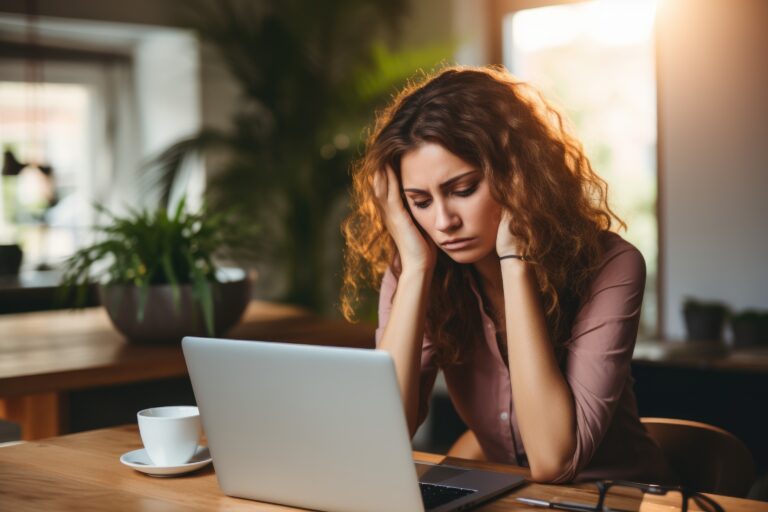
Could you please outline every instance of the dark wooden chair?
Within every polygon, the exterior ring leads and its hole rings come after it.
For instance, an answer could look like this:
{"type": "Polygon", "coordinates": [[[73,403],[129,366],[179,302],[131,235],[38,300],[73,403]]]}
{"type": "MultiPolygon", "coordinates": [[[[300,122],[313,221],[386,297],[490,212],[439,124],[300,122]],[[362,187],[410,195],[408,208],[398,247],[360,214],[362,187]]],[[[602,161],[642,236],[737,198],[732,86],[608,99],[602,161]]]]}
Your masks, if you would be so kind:
{"type": "MultiPolygon", "coordinates": [[[[755,465],[751,454],[744,444],[734,435],[718,427],[694,421],[665,418],[642,418],[641,420],[651,436],[659,445],[672,468],[680,477],[682,485],[694,490],[732,496],[746,497],[755,478],[755,465]]],[[[472,430],[468,430],[457,439],[448,451],[447,455],[465,459],[484,460],[484,455],[472,430]]]]}
{"type": "Polygon", "coordinates": [[[719,427],[695,421],[665,418],[641,418],[642,423],[662,450],[668,462],[678,475],[683,486],[697,491],[742,497],[746,496],[755,478],[755,465],[751,454],[745,445],[734,435],[719,427]]]}

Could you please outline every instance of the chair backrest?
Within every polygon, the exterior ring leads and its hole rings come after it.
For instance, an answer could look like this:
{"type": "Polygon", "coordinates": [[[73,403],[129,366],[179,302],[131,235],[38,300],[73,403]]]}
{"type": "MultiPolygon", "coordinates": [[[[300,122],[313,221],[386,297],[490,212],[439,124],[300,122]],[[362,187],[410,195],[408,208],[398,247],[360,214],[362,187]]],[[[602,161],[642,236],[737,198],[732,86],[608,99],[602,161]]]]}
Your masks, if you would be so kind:
{"type": "Polygon", "coordinates": [[[747,494],[755,478],[755,468],[752,456],[746,446],[734,435],[720,428],[704,423],[686,420],[663,418],[641,418],[642,422],[651,436],[660,446],[668,462],[680,477],[682,485],[696,491],[743,497],[747,494]]]}

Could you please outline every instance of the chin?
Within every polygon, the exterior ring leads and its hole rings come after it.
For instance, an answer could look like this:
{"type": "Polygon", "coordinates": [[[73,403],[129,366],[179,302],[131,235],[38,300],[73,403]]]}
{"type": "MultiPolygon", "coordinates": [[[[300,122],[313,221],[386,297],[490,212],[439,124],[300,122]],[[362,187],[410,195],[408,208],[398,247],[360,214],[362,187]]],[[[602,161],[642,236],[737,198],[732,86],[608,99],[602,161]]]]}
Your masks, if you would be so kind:
{"type": "MultiPolygon", "coordinates": [[[[467,265],[474,264],[480,261],[489,255],[491,251],[476,249],[474,250],[448,252],[450,251],[443,251],[450,259],[457,263],[467,265]]],[[[495,251],[494,247],[493,251],[495,251]]]]}

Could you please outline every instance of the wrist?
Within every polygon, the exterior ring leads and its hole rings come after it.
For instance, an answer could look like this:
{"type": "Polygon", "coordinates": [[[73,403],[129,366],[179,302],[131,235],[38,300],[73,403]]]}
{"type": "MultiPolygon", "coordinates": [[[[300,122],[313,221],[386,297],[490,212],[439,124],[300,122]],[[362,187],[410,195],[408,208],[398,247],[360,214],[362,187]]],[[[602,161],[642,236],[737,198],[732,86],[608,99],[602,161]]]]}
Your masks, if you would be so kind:
{"type": "Polygon", "coordinates": [[[500,258],[500,263],[502,274],[507,274],[524,276],[528,275],[530,268],[531,270],[530,260],[524,257],[519,257],[513,258],[502,255],[500,258]]]}
{"type": "Polygon", "coordinates": [[[427,279],[431,279],[435,266],[428,263],[403,262],[401,276],[426,278],[427,279]]]}

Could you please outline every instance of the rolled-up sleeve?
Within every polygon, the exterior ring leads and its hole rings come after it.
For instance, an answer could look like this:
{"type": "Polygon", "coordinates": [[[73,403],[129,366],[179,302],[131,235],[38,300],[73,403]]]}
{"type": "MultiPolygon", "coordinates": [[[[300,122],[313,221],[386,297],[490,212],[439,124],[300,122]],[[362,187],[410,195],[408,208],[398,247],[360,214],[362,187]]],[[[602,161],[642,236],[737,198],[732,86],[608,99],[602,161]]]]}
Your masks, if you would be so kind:
{"type": "Polygon", "coordinates": [[[645,282],[645,262],[640,252],[629,243],[624,242],[619,247],[609,251],[591,286],[590,297],[577,314],[571,332],[572,337],[568,346],[565,365],[565,377],[573,395],[576,419],[576,446],[574,455],[568,467],[554,482],[572,481],[591,460],[610,426],[625,385],[630,381],[631,361],[638,329],[645,282]]]}
{"type": "MultiPolygon", "coordinates": [[[[434,347],[429,337],[425,335],[422,344],[421,364],[419,386],[419,410],[417,420],[417,426],[421,425],[427,416],[429,408],[429,398],[432,392],[438,371],[434,361],[434,347]]],[[[375,334],[376,349],[378,349],[386,325],[389,319],[392,307],[392,303],[398,282],[391,269],[387,269],[383,277],[380,289],[378,309],[378,327],[375,334]]]]}

